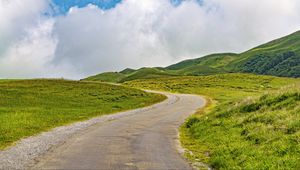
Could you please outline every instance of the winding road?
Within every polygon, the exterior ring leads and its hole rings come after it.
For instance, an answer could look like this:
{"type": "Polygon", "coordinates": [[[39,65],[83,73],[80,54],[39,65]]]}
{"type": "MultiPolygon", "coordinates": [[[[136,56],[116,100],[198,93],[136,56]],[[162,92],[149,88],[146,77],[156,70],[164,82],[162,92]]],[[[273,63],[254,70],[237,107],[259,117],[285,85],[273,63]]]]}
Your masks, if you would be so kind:
{"type": "Polygon", "coordinates": [[[189,115],[193,114],[196,110],[205,105],[205,100],[199,96],[194,95],[162,93],[169,98],[158,104],[151,106],[146,109],[141,109],[120,113],[112,119],[97,123],[77,132],[69,137],[63,142],[57,146],[52,147],[45,153],[36,158],[34,165],[29,169],[178,169],[182,170],[187,169],[192,169],[189,163],[184,159],[180,153],[180,147],[178,139],[178,128],[189,115]],[[123,116],[119,115],[126,114],[123,116]]]}

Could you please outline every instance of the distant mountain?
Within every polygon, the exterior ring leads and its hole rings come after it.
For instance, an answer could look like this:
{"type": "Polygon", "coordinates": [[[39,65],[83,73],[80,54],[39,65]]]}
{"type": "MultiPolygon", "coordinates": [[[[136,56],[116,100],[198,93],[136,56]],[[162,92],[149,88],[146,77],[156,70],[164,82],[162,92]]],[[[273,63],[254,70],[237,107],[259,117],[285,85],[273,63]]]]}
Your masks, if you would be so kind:
{"type": "Polygon", "coordinates": [[[299,31],[279,39],[277,39],[247,51],[240,54],[228,53],[214,54],[194,59],[186,60],[164,68],[143,68],[136,70],[130,69],[128,68],[120,72],[108,73],[104,73],[87,78],[86,80],[93,80],[113,82],[122,82],[137,79],[143,79],[174,76],[189,75],[207,75],[223,73],[239,72],[278,76],[287,77],[300,77],[300,31],[299,31]]]}

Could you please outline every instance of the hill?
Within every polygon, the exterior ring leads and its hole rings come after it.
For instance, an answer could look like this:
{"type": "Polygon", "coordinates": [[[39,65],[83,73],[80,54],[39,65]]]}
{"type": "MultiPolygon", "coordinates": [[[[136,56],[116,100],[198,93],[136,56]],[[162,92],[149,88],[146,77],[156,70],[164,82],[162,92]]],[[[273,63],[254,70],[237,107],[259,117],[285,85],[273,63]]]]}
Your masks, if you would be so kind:
{"type": "Polygon", "coordinates": [[[138,79],[149,79],[153,78],[168,77],[174,76],[177,74],[173,74],[164,70],[163,68],[142,68],[127,74],[125,74],[125,78],[118,82],[123,82],[138,79]]]}
{"type": "Polygon", "coordinates": [[[243,72],[260,74],[280,76],[289,77],[300,77],[300,31],[299,31],[287,36],[270,42],[257,47],[241,54],[240,54],[238,59],[228,64],[226,67],[232,71],[239,72],[243,72]]]}
{"type": "Polygon", "coordinates": [[[127,69],[124,70],[119,72],[107,72],[96,75],[83,79],[85,81],[98,81],[116,83],[121,83],[127,81],[138,79],[147,79],[165,77],[169,77],[178,75],[178,74],[167,71],[163,68],[141,68],[137,70],[127,68],[127,69]]]}
{"type": "Polygon", "coordinates": [[[104,73],[103,73],[89,77],[84,80],[88,81],[92,81],[109,82],[118,82],[122,80],[122,79],[126,77],[125,74],[117,72],[106,72],[104,73]]]}
{"type": "MultiPolygon", "coordinates": [[[[269,75],[285,77],[300,77],[300,31],[299,31],[292,34],[256,47],[240,54],[230,53],[213,54],[199,58],[186,60],[169,66],[164,68],[144,68],[136,70],[130,69],[126,69],[118,73],[115,73],[118,78],[116,79],[109,79],[110,82],[123,82],[136,79],[145,79],[157,77],[161,77],[181,75],[209,75],[221,73],[251,73],[265,75],[269,75]]],[[[96,76],[101,80],[106,80],[107,74],[101,74],[96,76]]]]}
{"type": "Polygon", "coordinates": [[[227,66],[227,65],[238,58],[238,54],[232,53],[223,53],[219,54],[214,54],[195,59],[186,60],[173,65],[171,65],[167,67],[166,68],[167,71],[172,71],[178,74],[183,75],[207,75],[219,73],[226,73],[230,72],[229,70],[224,67],[227,66]]]}

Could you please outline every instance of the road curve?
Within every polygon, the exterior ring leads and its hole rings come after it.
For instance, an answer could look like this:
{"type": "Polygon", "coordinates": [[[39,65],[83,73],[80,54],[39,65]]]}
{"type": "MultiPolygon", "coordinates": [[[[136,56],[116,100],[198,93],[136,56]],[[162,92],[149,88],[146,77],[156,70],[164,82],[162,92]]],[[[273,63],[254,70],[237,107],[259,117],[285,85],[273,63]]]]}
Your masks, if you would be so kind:
{"type": "Polygon", "coordinates": [[[178,128],[189,115],[193,113],[199,108],[204,106],[205,100],[199,96],[182,94],[172,94],[164,93],[168,98],[166,101],[149,109],[139,111],[133,114],[102,123],[96,124],[74,135],[58,147],[56,147],[37,160],[37,164],[31,168],[35,169],[182,169],[193,169],[178,152],[178,128]]]}

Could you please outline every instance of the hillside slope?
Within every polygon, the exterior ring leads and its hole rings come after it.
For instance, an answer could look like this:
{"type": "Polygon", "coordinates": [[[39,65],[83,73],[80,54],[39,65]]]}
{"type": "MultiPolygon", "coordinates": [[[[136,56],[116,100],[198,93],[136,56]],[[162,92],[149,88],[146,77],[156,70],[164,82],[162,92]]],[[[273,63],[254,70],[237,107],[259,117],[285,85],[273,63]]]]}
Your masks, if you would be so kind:
{"type": "Polygon", "coordinates": [[[183,75],[207,75],[219,73],[227,73],[231,71],[224,66],[226,66],[230,63],[238,58],[238,54],[232,53],[221,53],[219,54],[214,54],[195,59],[187,60],[178,63],[173,65],[171,65],[165,68],[168,71],[172,71],[178,74],[183,75]]]}
{"type": "Polygon", "coordinates": [[[299,31],[287,36],[270,42],[257,47],[246,52],[240,54],[238,59],[228,64],[226,67],[232,71],[239,72],[243,72],[260,74],[280,76],[289,77],[300,77],[300,31],[299,31]]]}
{"type": "MultiPolygon", "coordinates": [[[[171,76],[178,75],[209,75],[221,73],[233,73],[231,72],[249,73],[287,77],[300,77],[300,31],[299,31],[279,39],[277,39],[249,50],[240,54],[228,53],[213,54],[199,58],[186,60],[169,66],[164,68],[142,68],[137,70],[127,69],[115,74],[119,75],[117,79],[113,79],[113,82],[122,82],[137,79],[146,79],[150,78],[171,76]]],[[[101,74],[96,77],[102,80],[106,80],[107,74],[101,74]]]]}
{"type": "Polygon", "coordinates": [[[85,79],[87,81],[94,81],[109,82],[118,82],[122,80],[122,79],[126,77],[125,74],[117,72],[104,72],[106,73],[102,73],[97,75],[91,76],[85,79]]]}

